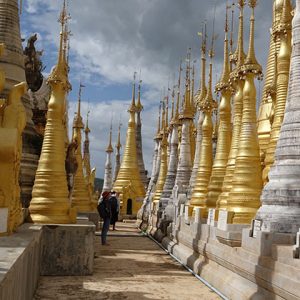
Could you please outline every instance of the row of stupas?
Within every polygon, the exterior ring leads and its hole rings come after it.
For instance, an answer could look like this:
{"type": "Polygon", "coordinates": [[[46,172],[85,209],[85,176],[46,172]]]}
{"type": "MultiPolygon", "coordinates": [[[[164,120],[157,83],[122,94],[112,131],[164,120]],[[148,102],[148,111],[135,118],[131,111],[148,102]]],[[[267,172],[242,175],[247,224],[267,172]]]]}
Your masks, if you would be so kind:
{"type": "Polygon", "coordinates": [[[17,0],[8,1],[2,0],[0,4],[0,37],[1,45],[0,50],[1,88],[1,154],[2,158],[0,172],[1,181],[0,190],[0,206],[1,222],[0,235],[10,234],[23,222],[27,212],[21,208],[29,207],[29,214],[27,221],[38,223],[75,223],[77,213],[90,214],[96,213],[98,195],[94,192],[95,168],[91,169],[90,161],[88,116],[84,127],[81,111],[81,97],[83,84],[79,85],[78,108],[73,121],[71,140],[68,134],[68,93],[71,88],[68,77],[69,71],[69,36],[68,21],[70,17],[67,11],[66,1],[63,2],[63,7],[59,20],[61,28],[57,63],[47,79],[42,74],[43,67],[40,58],[41,52],[36,50],[34,44],[37,39],[37,35],[33,35],[28,41],[27,46],[23,52],[20,33],[19,14],[19,4],[17,0]],[[83,129],[85,133],[85,139],[83,148],[82,133],[83,129]]]}
{"type": "MultiPolygon", "coordinates": [[[[293,67],[292,50],[292,32],[293,8],[290,0],[274,0],[273,21],[264,87],[257,117],[256,112],[257,95],[255,79],[262,80],[262,68],[255,57],[255,8],[258,2],[254,0],[247,1],[251,11],[250,24],[249,47],[246,55],[244,51],[244,10],[247,3],[243,0],[238,0],[239,22],[236,50],[233,50],[233,32],[230,33],[228,12],[230,7],[226,8],[223,73],[214,90],[221,95],[220,104],[215,99],[213,90],[213,64],[215,36],[213,31],[211,47],[208,52],[206,27],[202,33],[201,62],[201,77],[199,91],[194,95],[190,50],[187,56],[185,87],[181,103],[180,81],[182,69],[180,65],[176,109],[174,105],[174,91],[173,98],[172,119],[168,120],[167,103],[163,103],[162,112],[159,116],[157,133],[154,138],[155,144],[151,178],[139,217],[145,224],[149,223],[153,228],[176,222],[182,204],[188,207],[188,214],[193,215],[196,207],[201,207],[201,217],[207,219],[211,209],[214,210],[216,221],[220,211],[228,211],[228,224],[250,224],[254,218],[263,219],[263,229],[276,228],[285,232],[296,232],[300,224],[298,200],[289,191],[295,189],[296,169],[297,163],[292,156],[296,154],[292,145],[291,130],[294,119],[285,117],[294,113],[293,105],[286,107],[287,99],[294,97],[296,71],[293,67]],[[207,52],[210,59],[207,86],[206,83],[206,58],[207,52]],[[289,221],[293,224],[286,226],[289,221]]],[[[293,43],[297,43],[297,35],[293,33],[293,43]]],[[[235,11],[232,7],[232,19],[235,11]]]]}

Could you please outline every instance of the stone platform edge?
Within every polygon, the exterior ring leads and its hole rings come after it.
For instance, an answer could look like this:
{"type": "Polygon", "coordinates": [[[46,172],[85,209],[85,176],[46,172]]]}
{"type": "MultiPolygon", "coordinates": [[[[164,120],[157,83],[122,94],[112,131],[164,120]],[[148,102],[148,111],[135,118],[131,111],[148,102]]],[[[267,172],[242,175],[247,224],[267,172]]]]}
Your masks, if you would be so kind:
{"type": "Polygon", "coordinates": [[[83,224],[58,225],[56,224],[38,225],[26,223],[19,227],[17,232],[10,236],[0,237],[0,299],[11,300],[32,300],[36,289],[38,285],[38,280],[41,275],[79,275],[89,275],[93,273],[94,245],[94,237],[95,227],[90,221],[83,224]]]}
{"type": "Polygon", "coordinates": [[[229,299],[237,300],[256,299],[283,299],[300,300],[300,260],[286,257],[290,254],[291,247],[282,250],[282,257],[277,260],[270,256],[261,256],[242,247],[233,247],[220,243],[216,236],[216,227],[192,222],[187,225],[183,217],[179,217],[179,221],[173,229],[168,228],[168,236],[164,235],[159,229],[152,236],[171,254],[205,280],[229,299]]]}

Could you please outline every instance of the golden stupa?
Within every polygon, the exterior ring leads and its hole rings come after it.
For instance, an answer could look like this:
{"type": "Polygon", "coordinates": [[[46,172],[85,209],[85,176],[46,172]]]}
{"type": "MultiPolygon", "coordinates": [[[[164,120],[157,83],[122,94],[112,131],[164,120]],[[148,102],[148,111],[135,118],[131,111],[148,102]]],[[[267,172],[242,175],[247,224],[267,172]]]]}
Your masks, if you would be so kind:
{"type": "Polygon", "coordinates": [[[207,198],[208,186],[211,175],[213,162],[212,139],[213,129],[212,114],[214,109],[216,109],[216,102],[213,98],[212,81],[213,64],[212,62],[214,54],[214,33],[212,39],[212,44],[211,49],[209,53],[210,58],[209,73],[209,77],[208,88],[207,92],[206,97],[202,102],[200,107],[204,114],[204,118],[202,126],[202,140],[199,166],[191,199],[190,204],[193,206],[198,206],[204,208],[203,213],[205,215],[207,215],[207,198]]]}
{"type": "MultiPolygon", "coordinates": [[[[276,100],[276,95],[273,94],[271,90],[274,86],[274,77],[276,74],[277,68],[276,55],[279,51],[280,45],[280,35],[274,33],[278,30],[277,29],[282,15],[283,3],[284,0],[273,0],[273,15],[272,30],[270,38],[270,47],[265,74],[264,87],[263,86],[262,96],[258,113],[258,119],[257,126],[258,136],[260,148],[260,154],[263,167],[267,149],[270,141],[270,134],[274,116],[274,108],[276,100]]],[[[264,181],[266,181],[266,176],[264,176],[264,181]]]]}
{"type": "MultiPolygon", "coordinates": [[[[225,31],[224,50],[224,59],[223,72],[222,76],[220,80],[216,86],[216,90],[221,92],[222,97],[219,106],[219,110],[220,120],[216,119],[215,125],[216,129],[215,129],[217,137],[217,146],[216,153],[212,169],[212,173],[209,184],[208,188],[207,203],[207,208],[215,208],[219,196],[222,190],[223,181],[225,176],[229,152],[230,151],[232,127],[231,124],[231,89],[229,84],[230,74],[229,52],[228,43],[228,8],[226,11],[225,31]]],[[[213,135],[214,138],[214,132],[213,135]]]]}
{"type": "Polygon", "coordinates": [[[244,224],[250,223],[260,205],[260,196],[262,188],[262,174],[259,149],[256,126],[257,122],[256,115],[256,89],[254,81],[255,77],[260,78],[262,71],[261,67],[258,63],[255,56],[254,39],[254,27],[255,21],[254,14],[254,10],[258,0],[250,0],[249,5],[252,11],[250,22],[250,34],[248,54],[239,74],[245,78],[245,82],[243,90],[243,111],[238,151],[236,159],[234,174],[232,182],[232,186],[227,203],[227,210],[234,212],[233,223],[244,224]]]}
{"type": "Polygon", "coordinates": [[[71,205],[76,208],[78,212],[83,213],[92,211],[93,209],[91,206],[91,199],[87,183],[84,177],[83,170],[82,144],[82,135],[81,133],[84,127],[81,115],[81,94],[83,85],[80,83],[78,99],[78,109],[73,121],[73,131],[72,142],[77,143],[77,148],[75,152],[75,155],[77,163],[77,169],[76,173],[74,177],[74,184],[71,195],[71,205]]]}
{"type": "Polygon", "coordinates": [[[217,204],[217,208],[222,208],[226,210],[229,193],[232,187],[232,181],[234,173],[238,148],[240,140],[240,132],[242,119],[243,101],[243,92],[244,82],[243,78],[239,75],[239,71],[243,65],[245,56],[244,49],[244,39],[243,35],[244,23],[244,1],[242,0],[239,3],[240,12],[239,19],[239,25],[237,47],[235,52],[231,56],[231,62],[236,64],[236,66],[230,74],[230,82],[232,87],[235,92],[233,98],[233,109],[234,113],[232,136],[230,150],[227,163],[225,176],[223,181],[222,192],[218,198],[217,204]]]}
{"type": "Polygon", "coordinates": [[[47,121],[41,154],[33,188],[32,197],[29,209],[31,221],[37,223],[75,223],[76,219],[76,210],[71,208],[70,204],[65,165],[66,154],[65,149],[65,128],[64,123],[66,94],[71,87],[68,78],[68,67],[66,59],[66,50],[64,42],[64,35],[68,33],[65,28],[67,16],[65,4],[60,17],[61,28],[59,52],[57,64],[50,75],[48,81],[52,90],[50,99],[48,104],[47,121]]]}
{"type": "Polygon", "coordinates": [[[128,111],[130,116],[129,120],[128,125],[125,148],[121,165],[117,178],[114,184],[113,189],[119,193],[121,193],[119,197],[121,202],[121,215],[136,215],[142,204],[143,200],[145,196],[145,189],[140,177],[138,162],[137,158],[136,143],[136,128],[135,115],[136,111],[135,96],[135,81],[133,84],[132,102],[128,111]]]}

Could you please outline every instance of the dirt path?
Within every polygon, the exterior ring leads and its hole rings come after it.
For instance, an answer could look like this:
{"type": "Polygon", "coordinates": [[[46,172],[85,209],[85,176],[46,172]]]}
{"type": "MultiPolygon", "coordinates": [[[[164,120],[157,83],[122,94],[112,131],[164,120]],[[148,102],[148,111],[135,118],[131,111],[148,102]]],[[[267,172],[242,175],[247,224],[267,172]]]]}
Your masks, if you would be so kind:
{"type": "Polygon", "coordinates": [[[220,297],[210,290],[187,271],[169,256],[153,242],[149,239],[139,234],[132,224],[126,224],[118,223],[116,232],[110,232],[108,239],[110,246],[102,246],[100,243],[100,236],[95,236],[96,242],[95,248],[96,254],[93,276],[80,277],[41,277],[39,286],[34,299],[39,300],[53,299],[58,300],[81,299],[129,299],[140,300],[153,299],[157,300],[164,299],[176,299],[185,300],[200,299],[209,300],[220,299],[220,297]]]}

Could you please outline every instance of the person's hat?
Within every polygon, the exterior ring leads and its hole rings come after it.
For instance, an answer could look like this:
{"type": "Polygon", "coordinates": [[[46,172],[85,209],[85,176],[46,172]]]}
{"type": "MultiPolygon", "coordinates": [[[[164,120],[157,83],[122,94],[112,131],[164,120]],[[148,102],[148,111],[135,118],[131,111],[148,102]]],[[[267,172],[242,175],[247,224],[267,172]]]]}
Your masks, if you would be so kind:
{"type": "Polygon", "coordinates": [[[102,194],[103,199],[105,199],[108,195],[109,197],[110,192],[108,191],[104,191],[102,194]]]}

